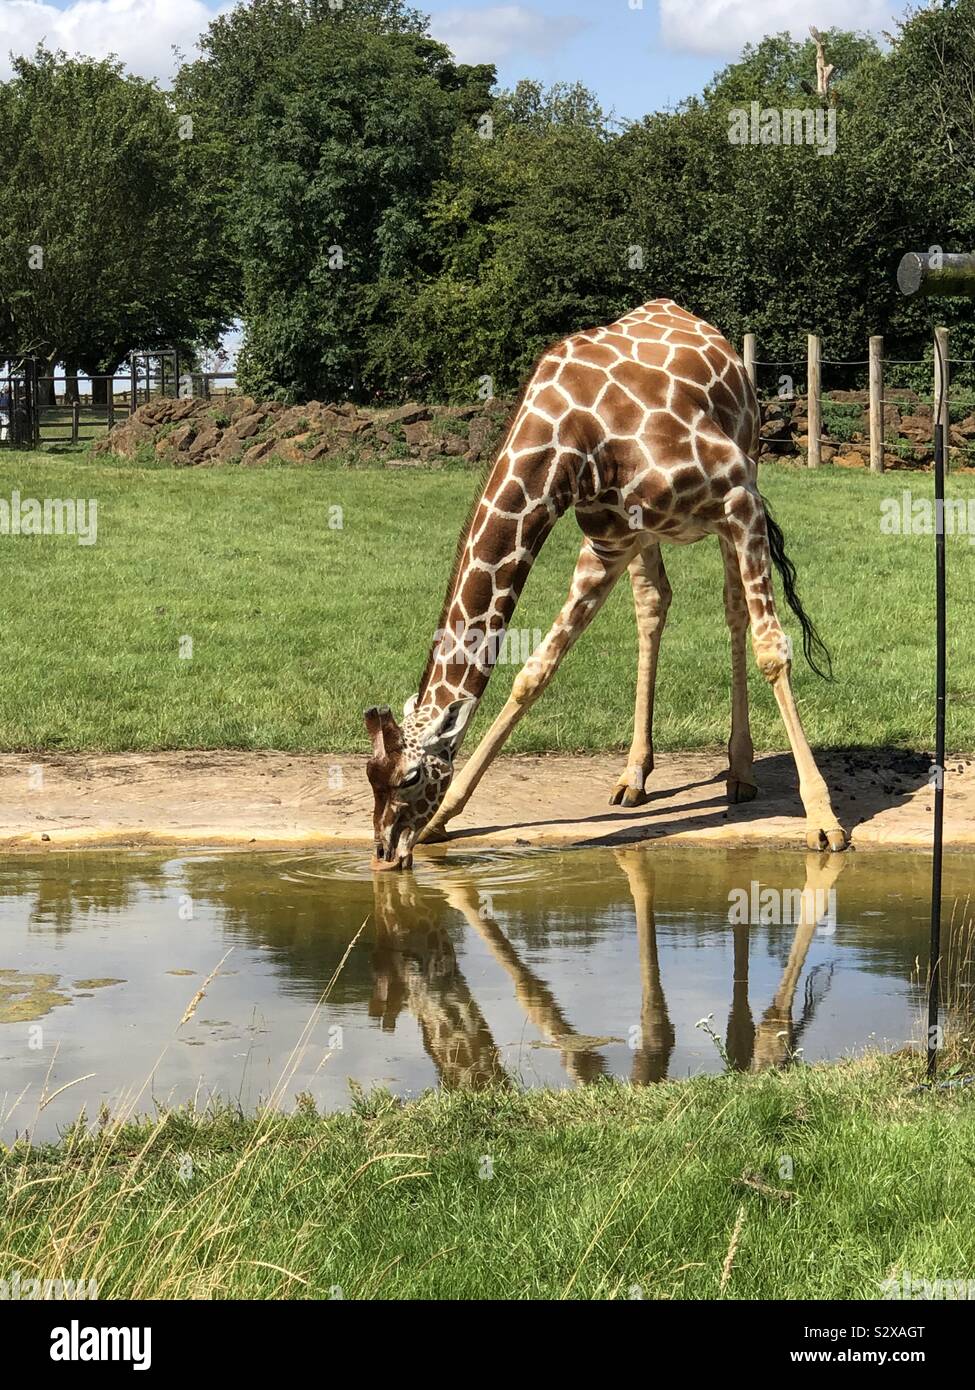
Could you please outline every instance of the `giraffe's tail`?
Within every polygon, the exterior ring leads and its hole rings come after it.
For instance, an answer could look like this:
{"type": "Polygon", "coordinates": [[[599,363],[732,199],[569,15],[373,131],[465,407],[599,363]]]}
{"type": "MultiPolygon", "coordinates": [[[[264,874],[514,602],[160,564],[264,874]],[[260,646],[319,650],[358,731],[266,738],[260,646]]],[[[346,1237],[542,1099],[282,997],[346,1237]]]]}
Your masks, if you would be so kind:
{"type": "Polygon", "coordinates": [[[772,560],[781,577],[786,600],[799,621],[803,635],[803,649],[806,660],[812,670],[824,680],[833,680],[831,655],[815,626],[804,609],[796,589],[796,568],[786,554],[782,530],[774,520],[768,503],[763,496],[769,545],[772,560]]]}

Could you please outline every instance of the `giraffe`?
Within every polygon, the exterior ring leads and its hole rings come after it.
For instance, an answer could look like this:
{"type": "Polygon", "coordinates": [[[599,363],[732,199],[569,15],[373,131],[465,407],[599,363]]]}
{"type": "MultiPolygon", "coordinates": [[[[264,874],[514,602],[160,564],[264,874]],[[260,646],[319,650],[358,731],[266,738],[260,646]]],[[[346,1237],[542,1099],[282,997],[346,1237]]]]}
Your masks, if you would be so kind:
{"type": "Polygon", "coordinates": [[[777,615],[772,588],[773,560],[803,631],[803,650],[813,669],[826,652],[795,591],[795,569],[784,553],[782,537],[757,488],[759,405],[742,361],[717,329],[665,298],[634,309],[612,324],[574,334],[543,353],[514,415],[507,437],[461,533],[441,618],[418,688],[398,723],[388,706],[373,706],[363,716],[373,747],[366,769],[374,794],[374,871],[410,868],[416,840],[445,838],[445,824],[460,812],[510,733],[550,682],[566,653],[595,616],[625,569],[629,571],[638,627],[637,687],[633,734],[627,765],[611,790],[610,803],[633,807],[647,800],[646,782],[653,768],[652,719],[659,643],[671,596],[660,544],[686,544],[717,535],[723,557],[725,615],[730,630],[732,691],[727,792],[731,804],[754,798],[744,638],[750,626],[754,658],[773,691],[797,766],[808,848],[841,851],[847,843],[800,722],[790,680],[792,648],[777,615]],[[457,778],[453,761],[489,680],[500,646],[533,562],[555,524],[571,507],[584,537],[567,600],[546,637],[515,678],[510,697],[457,778]]]}

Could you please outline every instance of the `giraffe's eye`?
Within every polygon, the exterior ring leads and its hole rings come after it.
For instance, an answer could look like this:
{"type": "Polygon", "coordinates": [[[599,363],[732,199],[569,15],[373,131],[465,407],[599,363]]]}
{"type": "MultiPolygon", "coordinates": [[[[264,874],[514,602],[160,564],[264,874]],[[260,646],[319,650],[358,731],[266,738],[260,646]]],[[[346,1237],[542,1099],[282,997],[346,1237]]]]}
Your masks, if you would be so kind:
{"type": "Polygon", "coordinates": [[[396,790],[398,791],[414,787],[419,783],[421,776],[421,770],[418,766],[406,774],[397,785],[396,790]]]}

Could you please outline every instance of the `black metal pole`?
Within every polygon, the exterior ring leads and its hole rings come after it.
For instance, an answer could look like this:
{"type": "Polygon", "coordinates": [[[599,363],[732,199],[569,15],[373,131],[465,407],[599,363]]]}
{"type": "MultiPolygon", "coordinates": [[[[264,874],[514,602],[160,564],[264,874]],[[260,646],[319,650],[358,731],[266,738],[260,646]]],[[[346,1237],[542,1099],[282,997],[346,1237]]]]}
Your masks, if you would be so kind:
{"type": "Polygon", "coordinates": [[[927,1071],[929,1079],[935,1078],[940,1037],[941,903],[942,893],[944,783],[945,777],[946,680],[946,567],[944,503],[945,497],[945,447],[943,423],[938,419],[935,425],[935,449],[934,458],[936,525],[936,709],[934,810],[928,1020],[927,1071]]]}

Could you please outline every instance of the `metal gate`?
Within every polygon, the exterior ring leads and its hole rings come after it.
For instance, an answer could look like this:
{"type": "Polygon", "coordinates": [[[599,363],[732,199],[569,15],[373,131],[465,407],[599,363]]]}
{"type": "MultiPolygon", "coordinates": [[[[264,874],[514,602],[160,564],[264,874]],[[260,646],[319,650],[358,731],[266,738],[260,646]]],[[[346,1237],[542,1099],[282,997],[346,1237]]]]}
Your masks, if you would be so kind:
{"type": "Polygon", "coordinates": [[[35,446],[37,429],[36,404],[36,382],[31,360],[11,361],[0,361],[0,447],[19,449],[29,449],[35,446]]]}

